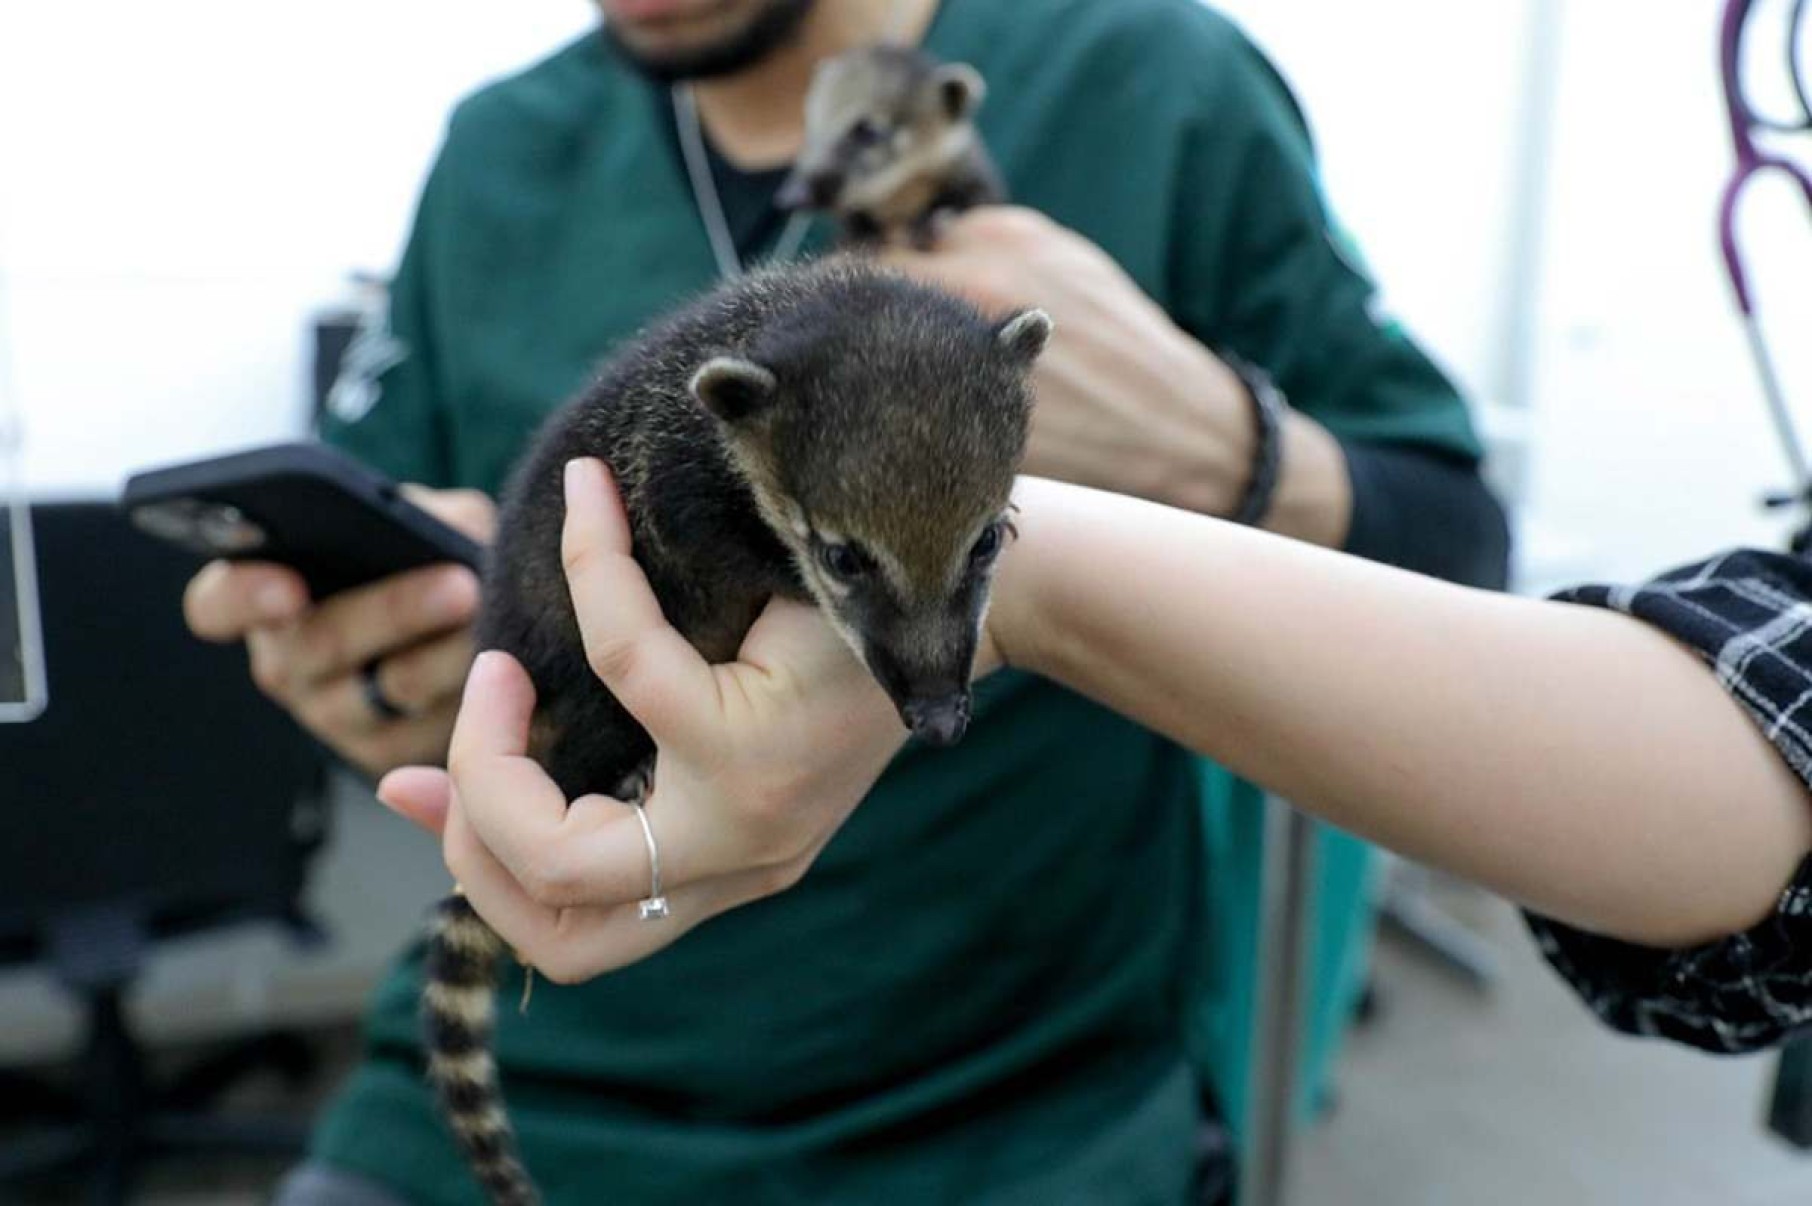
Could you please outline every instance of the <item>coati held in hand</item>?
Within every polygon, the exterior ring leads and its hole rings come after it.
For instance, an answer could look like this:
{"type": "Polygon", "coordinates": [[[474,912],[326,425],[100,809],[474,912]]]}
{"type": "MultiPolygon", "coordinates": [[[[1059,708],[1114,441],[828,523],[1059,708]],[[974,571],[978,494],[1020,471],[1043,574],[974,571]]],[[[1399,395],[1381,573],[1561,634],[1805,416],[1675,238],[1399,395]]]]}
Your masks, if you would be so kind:
{"type": "Polygon", "coordinates": [[[785,208],[829,211],[839,217],[844,244],[858,246],[901,241],[923,248],[934,243],[939,220],[950,214],[1006,199],[1005,189],[972,119],[986,92],[982,76],[967,64],[943,63],[918,49],[881,45],[846,52],[818,64],[806,99],[804,146],[775,201],[785,208]]]}
{"type": "MultiPolygon", "coordinates": [[[[891,698],[909,730],[932,745],[956,741],[969,723],[971,667],[1031,411],[1028,371],[1047,340],[1051,321],[1035,309],[992,322],[958,299],[890,272],[837,256],[809,267],[768,269],[722,287],[649,331],[606,365],[590,388],[547,422],[505,491],[479,625],[480,647],[509,651],[525,666],[538,692],[531,751],[571,799],[594,791],[621,795],[648,781],[654,744],[589,669],[562,566],[563,467],[573,457],[598,456],[611,466],[629,516],[634,550],[668,619],[710,662],[730,661],[770,595],[815,601],[891,698]]],[[[429,1068],[445,1114],[493,1203],[515,1206],[537,1200],[505,1115],[490,1045],[498,967],[506,946],[458,894],[440,904],[429,943],[423,1011],[429,1068]]]]}

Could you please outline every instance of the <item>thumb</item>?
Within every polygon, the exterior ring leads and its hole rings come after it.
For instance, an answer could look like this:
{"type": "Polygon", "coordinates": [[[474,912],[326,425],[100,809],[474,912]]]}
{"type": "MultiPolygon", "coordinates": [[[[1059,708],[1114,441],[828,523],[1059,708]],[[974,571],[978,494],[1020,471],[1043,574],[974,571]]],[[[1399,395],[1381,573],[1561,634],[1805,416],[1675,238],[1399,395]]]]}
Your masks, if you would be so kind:
{"type": "Polygon", "coordinates": [[[562,537],[562,560],[590,667],[629,713],[646,728],[659,746],[679,742],[698,748],[712,741],[719,700],[711,669],[695,648],[667,621],[645,573],[634,559],[631,524],[606,466],[596,459],[577,459],[566,465],[566,512],[562,537]]]}
{"type": "Polygon", "coordinates": [[[782,674],[805,681],[867,673],[849,645],[835,630],[819,608],[794,601],[776,598],[770,601],[745,638],[737,660],[770,675],[782,674]]]}
{"type": "Polygon", "coordinates": [[[435,836],[439,836],[444,829],[451,798],[451,780],[446,771],[434,767],[410,766],[396,769],[387,774],[377,788],[378,799],[393,811],[435,836]]]}
{"type": "Polygon", "coordinates": [[[411,483],[401,485],[403,496],[440,520],[481,544],[490,544],[495,538],[497,523],[497,505],[483,492],[470,489],[437,490],[411,483]]]}

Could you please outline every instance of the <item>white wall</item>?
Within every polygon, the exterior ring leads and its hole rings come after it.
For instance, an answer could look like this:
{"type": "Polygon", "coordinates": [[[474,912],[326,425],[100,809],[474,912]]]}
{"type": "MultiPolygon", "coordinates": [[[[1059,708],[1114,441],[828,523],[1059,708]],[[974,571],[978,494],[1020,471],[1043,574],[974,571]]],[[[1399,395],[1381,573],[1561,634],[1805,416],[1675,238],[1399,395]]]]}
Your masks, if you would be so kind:
{"type": "MultiPolygon", "coordinates": [[[[1478,399],[1502,402],[1518,350],[1508,345],[1512,164],[1521,124],[1530,19],[1544,9],[1560,16],[1552,150],[1540,223],[1546,237],[1534,277],[1537,308],[1528,348],[1533,456],[1522,499],[1526,586],[1537,589],[1588,576],[1633,577],[1735,542],[1781,543],[1784,521],[1761,514],[1756,499],[1788,481],[1717,254],[1716,206],[1731,159],[1715,63],[1721,0],[1563,0],[1456,4],[1427,0],[1337,6],[1317,0],[1232,0],[1227,4],[1273,52],[1304,96],[1320,139],[1332,201],[1361,238],[1398,309],[1478,399]]],[[[1812,345],[1801,336],[1812,317],[1812,216],[1798,194],[1777,185],[1759,188],[1741,226],[1788,389],[1812,422],[1812,345]]],[[[1757,93],[1780,97],[1778,33],[1757,23],[1754,41],[1757,93]]]]}
{"type": "Polygon", "coordinates": [[[1497,398],[1504,369],[1499,338],[1507,300],[1496,287],[1508,270],[1505,237],[1512,225],[1513,153],[1523,91],[1523,55],[1532,0],[1391,0],[1387,3],[1337,4],[1322,0],[1218,0],[1216,6],[1236,19],[1273,58],[1304,105],[1316,140],[1330,203],[1366,253],[1390,304],[1475,396],[1497,398]]]}
{"type": "MultiPolygon", "coordinates": [[[[536,0],[507,7],[329,0],[286,11],[213,0],[175,0],[159,6],[106,0],[77,6],[3,5],[0,30],[0,336],[13,342],[14,382],[29,423],[28,477],[41,488],[109,487],[133,465],[294,432],[303,418],[303,325],[310,307],[335,296],[348,268],[390,266],[449,103],[475,83],[540,53],[591,19],[587,0],[536,0]]],[[[1473,387],[1490,393],[1499,304],[1483,283],[1500,275],[1509,163],[1501,151],[1515,112],[1517,58],[1494,53],[1519,38],[1526,0],[1497,0],[1462,14],[1438,0],[1399,0],[1375,15],[1317,0],[1248,0],[1227,7],[1267,42],[1303,93],[1324,147],[1332,192],[1390,285],[1392,299],[1473,387]],[[1421,72],[1462,101],[1432,108],[1423,142],[1403,140],[1398,118],[1421,105],[1421,72]],[[1407,71],[1409,28],[1428,30],[1454,52],[1407,71]],[[1432,171],[1435,151],[1452,169],[1432,171]]]]}
{"type": "Polygon", "coordinates": [[[12,383],[26,422],[26,478],[38,491],[111,490],[132,467],[300,431],[306,411],[305,328],[311,308],[337,297],[349,269],[388,270],[397,254],[418,186],[452,101],[477,83],[543,53],[593,19],[588,0],[521,0],[508,6],[330,0],[283,8],[215,0],[36,5],[0,2],[0,338],[11,341],[12,383]]]}
{"type": "MultiPolygon", "coordinates": [[[[1537,459],[1532,497],[1541,514],[1583,542],[1594,572],[1630,577],[1739,541],[1779,545],[1781,524],[1759,514],[1756,499],[1787,480],[1717,254],[1716,217],[1720,191],[1731,162],[1716,68],[1717,0],[1594,0],[1568,5],[1538,364],[1537,459]]],[[[1742,229],[1773,339],[1803,419],[1812,415],[1812,355],[1803,334],[1812,324],[1812,215],[1801,198],[1771,188],[1758,191],[1743,214],[1742,229]]],[[[1758,63],[1776,64],[1780,42],[1757,43],[1758,63]]],[[[1799,153],[1812,152],[1812,140],[1800,138],[1799,153]]]]}
{"type": "MultiPolygon", "coordinates": [[[[109,488],[136,464],[288,434],[302,422],[305,318],[355,268],[389,268],[448,105],[477,82],[536,56],[590,21],[588,0],[530,0],[510,6],[324,0],[289,10],[211,0],[95,0],[79,5],[0,4],[0,339],[11,339],[15,392],[27,415],[29,478],[42,489],[109,488]]],[[[1297,85],[1320,141],[1331,199],[1372,259],[1394,306],[1478,398],[1500,402],[1513,378],[1508,345],[1515,166],[1530,18],[1550,6],[1563,14],[1558,111],[1533,362],[1537,455],[1527,492],[1539,573],[1635,572],[1730,540],[1771,536],[1751,501],[1783,478],[1715,257],[1712,216],[1727,162],[1713,65],[1718,1],[1379,0],[1362,6],[1317,0],[1225,0],[1297,85]]],[[[1806,328],[1812,236],[1798,204],[1759,203],[1745,222],[1779,336],[1806,328]]],[[[1802,398],[1812,389],[1805,355],[1791,376],[1802,398]]]]}

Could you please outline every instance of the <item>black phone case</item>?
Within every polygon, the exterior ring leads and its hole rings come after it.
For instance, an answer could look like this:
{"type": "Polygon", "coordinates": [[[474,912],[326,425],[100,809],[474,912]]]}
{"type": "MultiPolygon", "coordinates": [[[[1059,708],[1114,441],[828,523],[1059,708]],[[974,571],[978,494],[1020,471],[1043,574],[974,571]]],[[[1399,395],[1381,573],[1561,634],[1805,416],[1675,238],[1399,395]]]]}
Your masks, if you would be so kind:
{"type": "Polygon", "coordinates": [[[264,530],[267,539],[258,547],[227,556],[233,559],[274,561],[300,572],[315,599],[428,565],[455,562],[480,570],[485,549],[403,497],[393,481],[323,444],[293,442],[140,473],[129,479],[120,502],[129,513],[148,504],[188,499],[230,505],[264,530]]]}

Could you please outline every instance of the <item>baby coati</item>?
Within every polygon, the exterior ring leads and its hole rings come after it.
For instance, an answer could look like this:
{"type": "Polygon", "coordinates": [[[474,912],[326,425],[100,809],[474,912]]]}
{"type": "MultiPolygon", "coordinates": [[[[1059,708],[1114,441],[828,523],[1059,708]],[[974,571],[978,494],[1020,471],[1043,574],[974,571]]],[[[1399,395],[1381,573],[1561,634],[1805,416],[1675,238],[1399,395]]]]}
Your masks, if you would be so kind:
{"type": "MultiPolygon", "coordinates": [[[[936,745],[958,740],[969,721],[971,667],[1030,417],[1028,374],[1051,329],[1048,317],[1034,309],[992,322],[962,301],[883,270],[834,256],[813,266],[771,269],[729,283],[649,331],[606,365],[590,388],[547,423],[506,489],[479,622],[480,646],[510,652],[525,666],[538,692],[531,751],[571,799],[592,792],[637,795],[652,773],[653,743],[589,669],[562,568],[563,467],[570,458],[596,455],[611,466],[630,518],[634,551],[669,621],[711,662],[729,661],[770,595],[814,601],[872,673],[915,736],[936,745]]],[[[440,904],[429,943],[423,1009],[430,1072],[450,1123],[493,1203],[514,1205],[537,1200],[504,1113],[490,1043],[502,941],[456,894],[440,904]]]]}
{"type": "Polygon", "coordinates": [[[859,246],[904,240],[923,249],[934,242],[940,219],[977,205],[1005,201],[1005,189],[972,121],[986,91],[981,76],[967,64],[943,63],[913,48],[882,45],[852,50],[818,64],[806,100],[804,146],[776,200],[784,208],[824,210],[838,215],[844,244],[859,246]]]}

